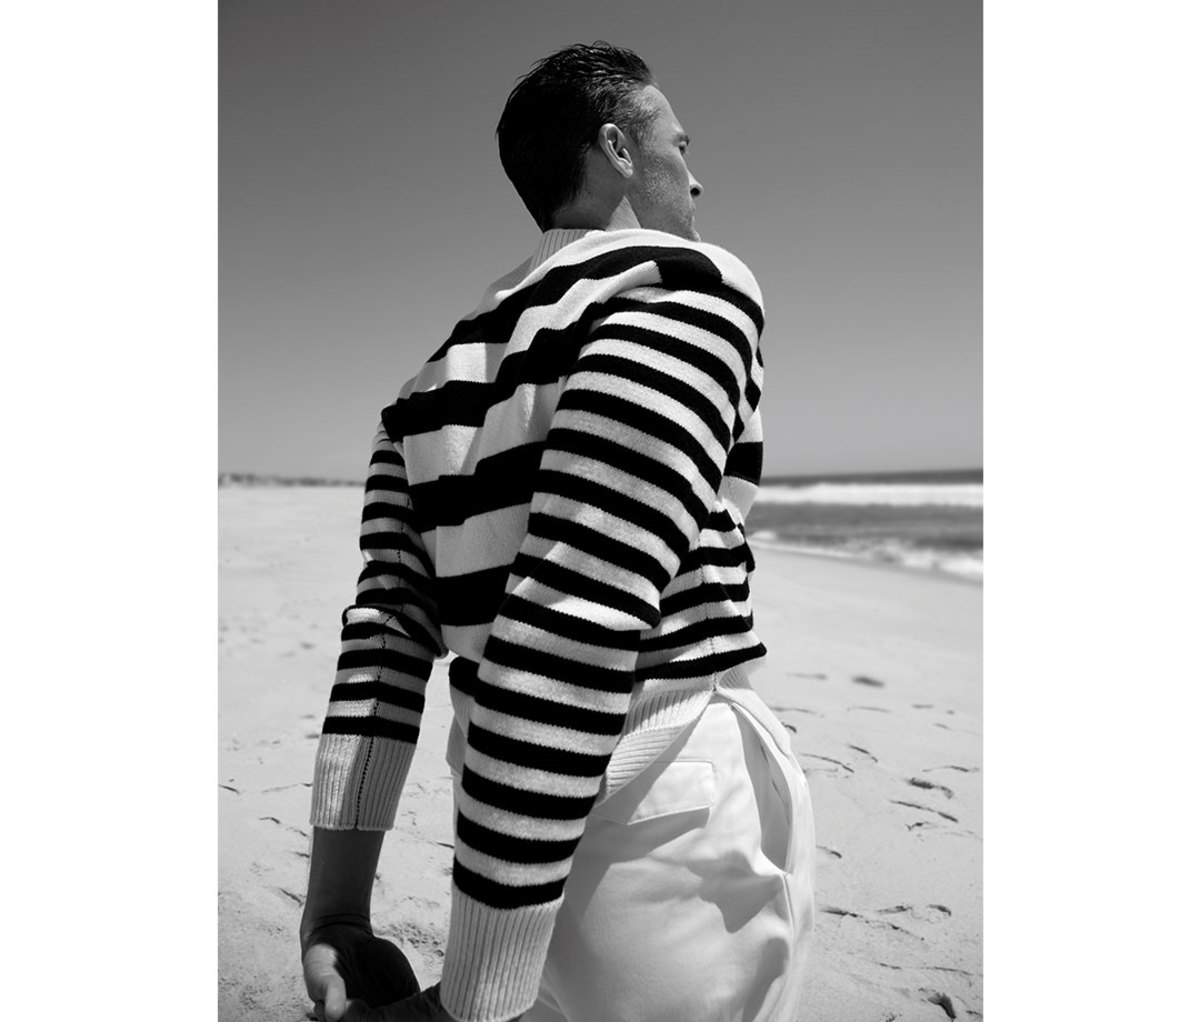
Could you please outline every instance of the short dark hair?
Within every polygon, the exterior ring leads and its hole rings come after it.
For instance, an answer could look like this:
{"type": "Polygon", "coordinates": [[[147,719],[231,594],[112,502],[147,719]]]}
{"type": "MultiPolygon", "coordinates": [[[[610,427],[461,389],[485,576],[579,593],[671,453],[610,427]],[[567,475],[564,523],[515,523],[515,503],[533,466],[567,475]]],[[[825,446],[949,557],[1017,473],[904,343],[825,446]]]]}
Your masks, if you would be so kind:
{"type": "Polygon", "coordinates": [[[529,72],[519,79],[508,98],[496,130],[502,166],[541,230],[549,229],[554,213],[578,194],[584,180],[585,157],[603,123],[615,123],[637,141],[653,114],[637,98],[643,88],[654,83],[649,67],[634,52],[600,41],[591,45],[575,44],[564,48],[535,63],[529,72]]]}

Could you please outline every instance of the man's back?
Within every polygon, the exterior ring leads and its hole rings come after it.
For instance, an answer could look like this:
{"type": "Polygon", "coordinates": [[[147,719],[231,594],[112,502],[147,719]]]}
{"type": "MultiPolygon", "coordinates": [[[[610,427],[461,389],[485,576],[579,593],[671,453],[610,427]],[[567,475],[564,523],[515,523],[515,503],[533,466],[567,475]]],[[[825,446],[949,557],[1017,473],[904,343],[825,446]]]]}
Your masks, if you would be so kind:
{"type": "MultiPolygon", "coordinates": [[[[555,658],[554,674],[597,667],[595,655],[572,650],[585,620],[624,648],[626,679],[617,678],[607,657],[602,688],[630,691],[632,707],[617,729],[627,734],[652,724],[661,742],[693,715],[690,705],[707,698],[716,674],[765,653],[753,631],[748,582],[754,561],[743,530],[761,467],[759,331],[763,319],[753,278],[740,262],[719,248],[646,231],[589,232],[551,231],[535,255],[488,293],[384,412],[367,491],[359,606],[391,607],[427,657],[449,651],[465,661],[452,670],[456,719],[464,737],[468,729],[476,669],[485,659],[485,647],[506,609],[540,606],[539,637],[526,636],[501,655],[536,657],[525,669],[546,671],[545,657],[555,658]],[[575,461],[570,477],[553,467],[563,448],[575,461]],[[539,595],[510,597],[533,577],[539,595]],[[653,706],[651,723],[636,711],[653,706]]],[[[368,654],[373,639],[351,632],[345,653],[356,677],[377,667],[368,654]]],[[[619,755],[609,783],[625,777],[619,755]]]]}
{"type": "MultiPolygon", "coordinates": [[[[752,276],[733,257],[711,245],[690,244],[653,232],[595,232],[584,238],[556,231],[568,245],[528,268],[519,284],[487,295],[476,312],[458,324],[447,341],[382,416],[389,438],[403,448],[414,523],[436,574],[434,590],[444,641],[451,652],[478,662],[524,536],[548,434],[566,381],[590,335],[608,325],[625,329],[626,365],[614,364],[614,353],[588,385],[575,380],[575,390],[592,394],[588,436],[593,490],[576,498],[603,506],[619,497],[602,491],[613,472],[631,472],[631,456],[642,454],[644,436],[660,433],[660,422],[629,421],[633,408],[603,408],[605,393],[618,393],[646,416],[669,418],[669,404],[707,424],[714,435],[707,451],[697,429],[664,463],[645,463],[642,482],[648,510],[670,513],[668,502],[688,503],[704,529],[684,574],[668,581],[665,598],[691,590],[701,577],[716,582],[722,568],[746,568],[752,558],[741,528],[757,487],[761,458],[761,431],[757,405],[762,370],[755,344],[762,320],[752,276]],[[719,408],[681,384],[678,376],[654,378],[651,361],[659,348],[663,358],[697,358],[697,352],[670,351],[668,340],[696,349],[711,332],[688,325],[707,314],[707,326],[746,335],[724,353],[714,345],[703,351],[732,397],[719,408]],[[707,461],[702,488],[721,476],[714,502],[703,492],[691,494],[673,476],[682,460],[707,461]],[[664,275],[675,283],[692,276],[691,291],[661,284],[664,275]],[[716,365],[723,355],[743,357],[750,365],[716,365]],[[637,298],[629,294],[633,281],[645,281],[637,298]],[[654,333],[663,340],[654,348],[645,340],[654,333]],[[703,312],[705,305],[721,305],[720,314],[703,312]],[[607,434],[609,446],[595,439],[598,430],[607,434]]],[[[676,647],[642,648],[638,666],[643,672],[687,655],[687,640],[676,647]]],[[[675,613],[646,639],[650,640],[695,622],[675,613]]],[[[569,438],[561,424],[556,442],[585,443],[583,431],[569,438]]],[[[608,537],[621,543],[621,531],[608,537]]]]}
{"type": "MultiPolygon", "coordinates": [[[[752,563],[743,522],[758,482],[761,308],[755,280],[740,262],[719,248],[647,230],[609,232],[548,232],[549,245],[568,243],[482,302],[384,412],[367,489],[362,542],[365,559],[356,605],[347,611],[336,696],[376,679],[389,683],[392,727],[382,728],[357,699],[332,700],[324,731],[338,736],[318,765],[316,788],[329,794],[314,824],[331,827],[387,825],[391,820],[364,819],[364,792],[393,791],[402,780],[347,776],[364,756],[353,740],[409,747],[416,742],[429,660],[447,650],[458,655],[450,673],[456,720],[449,751],[450,765],[476,799],[465,830],[474,849],[456,862],[455,885],[486,907],[532,909],[559,896],[568,863],[546,853],[545,842],[580,828],[597,794],[613,794],[697,718],[723,672],[766,653],[752,629],[748,582],[752,563]],[[521,842],[504,833],[495,785],[535,800],[567,799],[548,822],[537,810],[521,842]]],[[[376,757],[397,769],[411,751],[376,757]]]]}

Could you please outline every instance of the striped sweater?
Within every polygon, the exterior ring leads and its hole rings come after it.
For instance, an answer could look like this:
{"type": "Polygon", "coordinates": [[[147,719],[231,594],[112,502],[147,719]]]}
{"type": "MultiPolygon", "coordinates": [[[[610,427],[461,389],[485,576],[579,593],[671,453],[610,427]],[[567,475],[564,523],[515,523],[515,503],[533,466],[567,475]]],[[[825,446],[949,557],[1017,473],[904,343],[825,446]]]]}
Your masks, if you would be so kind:
{"type": "Polygon", "coordinates": [[[657,757],[704,708],[724,671],[766,653],[752,628],[748,581],[754,565],[743,527],[761,471],[761,295],[744,264],[717,246],[636,230],[546,232],[535,256],[496,283],[384,412],[374,444],[362,518],[362,567],[355,604],[343,614],[342,649],[317,757],[312,824],[331,829],[391,828],[417,738],[432,660],[449,653],[454,720],[448,757],[459,778],[451,920],[442,981],[443,1004],[463,1022],[509,1019],[532,1006],[568,871],[589,811],[657,757]]]}

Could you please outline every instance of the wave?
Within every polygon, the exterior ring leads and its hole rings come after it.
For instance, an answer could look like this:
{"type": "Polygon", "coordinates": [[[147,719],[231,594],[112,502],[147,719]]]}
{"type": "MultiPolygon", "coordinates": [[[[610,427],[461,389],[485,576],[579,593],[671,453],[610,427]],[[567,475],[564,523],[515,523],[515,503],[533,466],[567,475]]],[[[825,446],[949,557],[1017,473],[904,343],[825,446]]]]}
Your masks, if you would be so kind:
{"type": "Polygon", "coordinates": [[[835,483],[821,482],[808,485],[784,485],[767,483],[759,488],[755,503],[770,504],[815,504],[860,506],[877,505],[906,507],[929,506],[947,506],[983,508],[983,484],[908,483],[904,484],[874,483],[835,483]]]}
{"type": "Polygon", "coordinates": [[[751,534],[749,538],[754,545],[813,555],[894,565],[900,567],[943,574],[979,582],[983,582],[984,566],[982,550],[963,551],[919,546],[892,539],[873,541],[863,540],[816,544],[783,540],[774,530],[760,530],[751,534]]]}

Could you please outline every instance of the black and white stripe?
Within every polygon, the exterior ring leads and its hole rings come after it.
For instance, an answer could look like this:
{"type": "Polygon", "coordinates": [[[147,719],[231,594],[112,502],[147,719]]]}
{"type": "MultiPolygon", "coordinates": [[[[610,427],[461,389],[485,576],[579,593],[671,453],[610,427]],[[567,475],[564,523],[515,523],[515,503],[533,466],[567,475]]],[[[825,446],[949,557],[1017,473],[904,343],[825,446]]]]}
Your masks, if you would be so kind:
{"type": "MultiPolygon", "coordinates": [[[[752,628],[748,581],[753,565],[743,526],[761,471],[761,301],[754,279],[740,262],[719,248],[640,230],[588,233],[486,300],[449,338],[383,414],[372,457],[362,526],[363,567],[355,606],[345,612],[342,653],[319,753],[313,823],[325,827],[387,828],[395,814],[378,793],[398,794],[416,737],[431,661],[448,651],[458,654],[450,673],[456,714],[467,735],[456,834],[451,982],[468,985],[496,973],[496,962],[471,965],[482,944],[465,929],[493,927],[497,911],[522,947],[544,948],[574,850],[615,753],[652,705],[657,727],[710,690],[720,672],[765,653],[752,628]]],[[[540,970],[540,962],[520,960],[512,968],[540,970]]]]}

